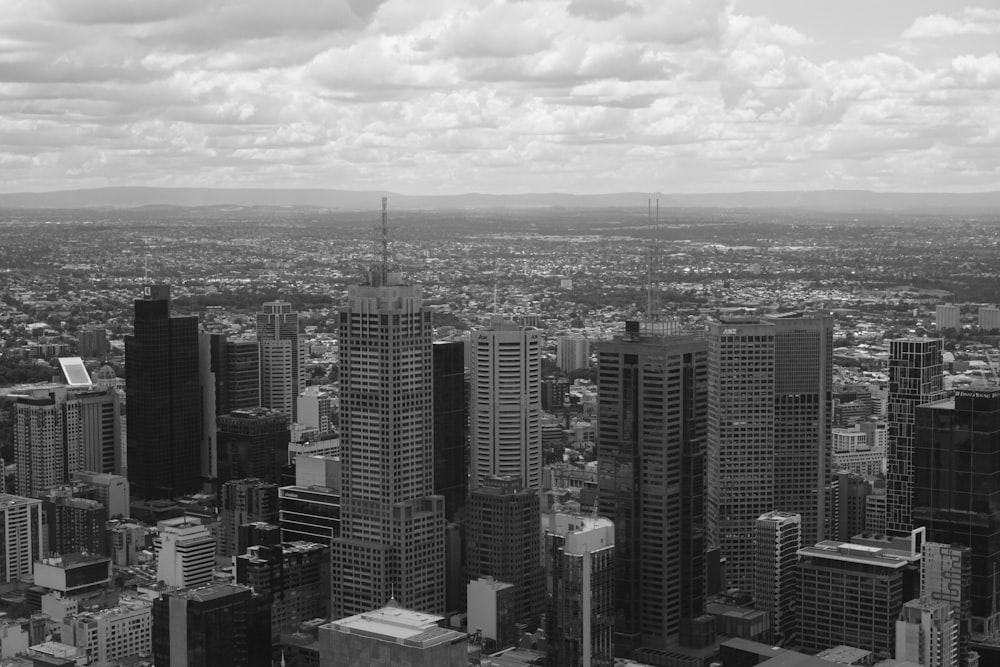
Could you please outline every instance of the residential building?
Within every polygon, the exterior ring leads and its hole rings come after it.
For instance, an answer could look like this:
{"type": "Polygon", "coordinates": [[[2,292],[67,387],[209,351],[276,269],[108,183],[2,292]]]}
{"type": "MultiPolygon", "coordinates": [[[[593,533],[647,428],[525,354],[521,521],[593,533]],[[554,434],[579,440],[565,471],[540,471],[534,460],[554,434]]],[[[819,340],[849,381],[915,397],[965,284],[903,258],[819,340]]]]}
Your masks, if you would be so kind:
{"type": "Polygon", "coordinates": [[[951,329],[957,332],[961,330],[961,310],[960,306],[953,304],[942,304],[936,306],[936,316],[935,321],[936,331],[940,333],[946,330],[951,329]]]}
{"type": "Polygon", "coordinates": [[[282,412],[293,423],[297,421],[297,398],[305,388],[305,353],[304,340],[300,334],[298,312],[293,311],[290,303],[282,301],[265,302],[256,318],[260,365],[260,405],[282,412]]]}
{"type": "Polygon", "coordinates": [[[552,641],[548,662],[555,667],[615,667],[614,637],[615,633],[615,534],[613,521],[600,517],[584,517],[554,512],[549,515],[545,538],[545,560],[548,588],[551,593],[551,604],[547,619],[547,635],[552,641]]]}
{"type": "Polygon", "coordinates": [[[971,628],[971,614],[972,548],[965,546],[925,541],[922,545],[920,598],[948,603],[954,611],[958,627],[958,647],[960,664],[964,667],[977,667],[979,659],[978,654],[970,648],[971,628]]]}
{"type": "Polygon", "coordinates": [[[978,320],[979,328],[985,332],[992,331],[996,329],[1000,329],[1000,309],[995,306],[981,306],[978,311],[978,320]]]}
{"type": "Polygon", "coordinates": [[[886,530],[893,534],[906,534],[913,526],[911,512],[913,500],[914,466],[913,455],[916,406],[944,398],[943,386],[942,339],[905,338],[890,341],[889,366],[888,429],[886,491],[886,530]]]}
{"type": "Polygon", "coordinates": [[[471,375],[470,432],[472,460],[471,483],[474,488],[488,476],[514,476],[520,479],[525,488],[540,489],[542,461],[541,430],[541,357],[542,331],[533,328],[523,327],[500,316],[493,316],[489,326],[472,332],[470,345],[471,375]]]}
{"type": "Polygon", "coordinates": [[[589,340],[581,336],[557,336],[556,341],[556,365],[565,373],[570,373],[576,370],[589,368],[590,348],[589,340]]]}
{"type": "Polygon", "coordinates": [[[754,605],[756,609],[767,612],[770,617],[770,643],[782,646],[794,646],[796,641],[798,590],[798,552],[801,547],[801,517],[796,514],[774,511],[760,516],[755,525],[755,554],[754,605]]]}
{"type": "Polygon", "coordinates": [[[672,334],[659,323],[627,322],[624,335],[598,345],[598,422],[597,445],[599,513],[615,523],[616,599],[615,643],[617,654],[631,658],[639,647],[662,650],[679,646],[701,646],[707,638],[698,619],[705,614],[704,541],[704,454],[707,423],[707,351],[704,339],[692,334],[672,334]]]}
{"type": "Polygon", "coordinates": [[[97,500],[81,497],[75,497],[73,485],[62,485],[49,488],[42,498],[43,524],[46,528],[47,553],[58,555],[76,552],[86,552],[108,556],[108,545],[106,525],[109,518],[107,508],[97,500]]]}
{"type": "Polygon", "coordinates": [[[128,474],[134,496],[144,499],[169,498],[197,491],[200,487],[202,427],[202,401],[200,387],[198,321],[197,316],[171,316],[169,285],[148,285],[143,288],[143,297],[136,300],[133,334],[125,338],[127,407],[128,411],[127,448],[128,474]]]}
{"type": "Polygon", "coordinates": [[[269,667],[272,663],[270,621],[270,609],[264,597],[245,587],[219,583],[212,583],[165,593],[154,601],[152,653],[155,665],[183,665],[187,667],[269,667]]]}
{"type": "Polygon", "coordinates": [[[920,598],[905,603],[896,622],[895,633],[895,659],[908,661],[926,667],[959,667],[959,623],[954,609],[947,602],[925,598],[920,598]]]}
{"type": "Polygon", "coordinates": [[[271,608],[271,629],[273,641],[277,643],[280,633],[292,629],[301,622],[327,616],[330,563],[328,546],[309,542],[287,542],[276,545],[260,545],[249,547],[245,553],[236,557],[236,583],[250,587],[265,598],[271,608]]]}
{"type": "Polygon", "coordinates": [[[124,597],[117,606],[108,609],[89,611],[67,616],[62,620],[61,637],[63,643],[73,645],[85,652],[89,664],[99,667],[115,665],[129,658],[151,655],[152,646],[152,601],[124,597]]]}
{"type": "Polygon", "coordinates": [[[41,500],[0,493],[0,535],[4,536],[3,549],[0,549],[0,584],[17,581],[21,577],[32,575],[33,564],[43,556],[43,533],[41,500]]]}

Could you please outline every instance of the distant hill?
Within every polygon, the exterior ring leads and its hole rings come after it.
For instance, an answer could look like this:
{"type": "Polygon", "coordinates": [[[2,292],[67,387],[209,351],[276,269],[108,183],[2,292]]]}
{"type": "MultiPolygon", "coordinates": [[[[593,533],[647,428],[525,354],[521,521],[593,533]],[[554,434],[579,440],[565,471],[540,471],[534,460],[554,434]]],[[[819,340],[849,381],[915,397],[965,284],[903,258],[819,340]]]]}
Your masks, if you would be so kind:
{"type": "Polygon", "coordinates": [[[704,194],[674,194],[634,192],[583,195],[558,193],[495,195],[478,193],[418,196],[368,191],[321,189],[228,189],[194,188],[110,187],[106,188],[46,192],[0,194],[0,207],[28,209],[176,207],[236,206],[307,207],[338,210],[372,210],[378,208],[380,195],[388,195],[392,209],[471,209],[547,207],[588,208],[645,206],[646,199],[659,198],[660,207],[751,209],[801,209],[834,212],[864,211],[930,213],[966,213],[983,212],[1000,213],[1000,191],[959,194],[951,193],[900,193],[853,190],[747,192],[704,194]]]}

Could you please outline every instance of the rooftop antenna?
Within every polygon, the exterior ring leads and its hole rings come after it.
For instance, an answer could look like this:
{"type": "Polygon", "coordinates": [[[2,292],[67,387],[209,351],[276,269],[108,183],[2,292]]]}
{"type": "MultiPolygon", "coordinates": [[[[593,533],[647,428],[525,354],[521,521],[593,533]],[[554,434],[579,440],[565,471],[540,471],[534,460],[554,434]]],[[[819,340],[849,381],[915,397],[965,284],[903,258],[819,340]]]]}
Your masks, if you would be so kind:
{"type": "Polygon", "coordinates": [[[149,255],[147,254],[144,258],[144,283],[148,283],[149,279],[148,275],[148,263],[149,255]]]}
{"type": "Polygon", "coordinates": [[[376,253],[377,257],[375,265],[370,270],[370,279],[372,287],[388,284],[391,265],[391,254],[389,248],[390,243],[388,222],[387,197],[382,196],[381,225],[375,228],[376,253]]]}
{"type": "MultiPolygon", "coordinates": [[[[653,257],[652,240],[647,247],[647,301],[646,318],[651,320],[653,311],[653,257]]],[[[647,199],[647,226],[652,226],[652,204],[651,199],[647,199]]],[[[658,216],[658,199],[657,201],[657,218],[658,216]]]]}

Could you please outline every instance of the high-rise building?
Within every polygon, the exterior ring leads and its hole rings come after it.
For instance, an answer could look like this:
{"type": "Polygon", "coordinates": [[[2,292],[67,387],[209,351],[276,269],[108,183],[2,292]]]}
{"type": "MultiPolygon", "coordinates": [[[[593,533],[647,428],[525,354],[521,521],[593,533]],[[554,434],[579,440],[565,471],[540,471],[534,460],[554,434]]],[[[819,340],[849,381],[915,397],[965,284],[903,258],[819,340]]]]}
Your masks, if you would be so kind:
{"type": "Polygon", "coordinates": [[[225,334],[209,333],[210,345],[210,367],[215,377],[216,392],[216,413],[221,416],[243,408],[252,408],[260,406],[260,369],[259,346],[256,340],[229,337],[225,334]]]}
{"type": "MultiPolygon", "coordinates": [[[[919,549],[914,553],[913,544],[922,541],[918,532],[908,542],[910,548],[899,548],[895,541],[886,540],[882,545],[825,541],[799,549],[798,642],[804,650],[812,653],[839,645],[846,645],[873,652],[877,659],[892,658],[895,647],[895,624],[905,601],[912,599],[917,594],[919,549]]],[[[865,542],[856,537],[855,542],[865,542]]]]}
{"type": "Polygon", "coordinates": [[[272,663],[270,621],[270,610],[265,598],[246,587],[220,583],[212,583],[176,591],[164,593],[154,601],[152,651],[155,665],[183,665],[187,667],[269,667],[272,663]]]}
{"type": "Polygon", "coordinates": [[[247,545],[238,543],[239,526],[249,523],[258,522],[276,523],[278,519],[278,486],[255,478],[228,481],[223,485],[221,493],[220,523],[218,533],[218,555],[225,557],[237,556],[243,554],[247,545]]]}
{"type": "Polygon", "coordinates": [[[470,492],[467,508],[467,522],[466,575],[469,580],[488,578],[514,585],[514,602],[511,611],[513,621],[534,627],[544,610],[545,602],[544,572],[541,561],[540,505],[536,489],[524,487],[519,477],[486,477],[480,486],[470,492]]]}
{"type": "Polygon", "coordinates": [[[710,541],[720,547],[727,560],[727,576],[733,585],[749,590],[753,577],[753,526],[758,516],[776,509],[802,515],[802,542],[808,545],[826,538],[832,517],[831,498],[830,441],[832,426],[832,320],[826,316],[790,314],[772,317],[730,317],[709,324],[708,428],[706,512],[710,541]]]}
{"type": "Polygon", "coordinates": [[[548,588],[551,592],[551,605],[547,618],[547,635],[552,641],[548,664],[558,667],[615,667],[615,650],[614,646],[615,602],[614,524],[608,519],[550,513],[545,536],[545,560],[548,588]]]}
{"type": "Polygon", "coordinates": [[[975,667],[978,663],[978,654],[970,650],[969,645],[971,630],[971,609],[972,551],[970,547],[926,541],[922,546],[920,594],[922,598],[948,603],[954,611],[959,629],[958,639],[960,664],[964,667],[975,667]]]}
{"type": "Polygon", "coordinates": [[[297,399],[297,408],[298,412],[297,423],[302,426],[322,434],[334,432],[336,414],[334,397],[328,389],[317,385],[307,386],[297,399]]]}
{"type": "Polygon", "coordinates": [[[271,607],[271,624],[272,640],[276,642],[281,631],[292,629],[301,622],[326,616],[329,587],[329,550],[327,546],[308,542],[288,542],[277,545],[260,545],[252,547],[235,559],[236,583],[250,587],[256,592],[262,595],[271,607]]]}
{"type": "Polygon", "coordinates": [[[517,476],[526,488],[540,489],[542,461],[541,430],[541,357],[542,331],[525,327],[493,315],[490,326],[473,332],[470,344],[471,374],[470,433],[472,458],[471,485],[476,486],[489,476],[517,476]]]}
{"type": "Polygon", "coordinates": [[[106,330],[103,326],[95,325],[89,325],[81,328],[78,332],[79,353],[81,357],[88,358],[97,358],[107,355],[110,349],[106,330]]]}
{"type": "Polygon", "coordinates": [[[434,492],[445,497],[445,512],[447,521],[455,521],[456,517],[464,506],[468,489],[468,453],[467,434],[468,408],[465,369],[465,341],[436,341],[433,345],[434,492]]]}
{"type": "Polygon", "coordinates": [[[755,608],[767,612],[771,619],[769,640],[771,644],[794,646],[797,627],[796,607],[798,600],[798,552],[801,547],[801,517],[795,514],[774,511],[767,513],[758,518],[755,527],[755,559],[754,600],[755,608]]]}
{"type": "Polygon", "coordinates": [[[58,555],[76,552],[85,552],[104,555],[108,555],[108,544],[106,525],[109,517],[107,509],[102,503],[94,499],[74,496],[74,489],[72,485],[61,485],[48,488],[42,498],[43,522],[47,530],[47,552],[58,555]]]}
{"type": "Polygon", "coordinates": [[[159,532],[153,543],[157,569],[157,580],[165,583],[168,587],[181,589],[210,582],[214,565],[215,539],[206,526],[187,517],[179,517],[158,522],[157,527],[159,532]]]}
{"type": "Polygon", "coordinates": [[[598,345],[598,422],[597,453],[600,514],[614,520],[616,545],[616,649],[620,655],[630,656],[641,646],[657,649],[698,643],[695,620],[705,613],[703,476],[707,399],[706,393],[707,355],[705,342],[694,335],[670,334],[656,323],[627,322],[625,335],[598,345]]]}
{"type": "MultiPolygon", "coordinates": [[[[905,338],[890,341],[889,360],[889,377],[887,463],[886,488],[886,530],[892,534],[906,534],[913,526],[911,515],[913,499],[913,461],[915,413],[917,406],[944,398],[943,388],[942,339],[905,338]]],[[[933,537],[933,541],[944,541],[933,537]]]]}
{"type": "Polygon", "coordinates": [[[445,603],[445,533],[444,498],[434,494],[432,350],[432,312],[423,306],[420,286],[404,283],[400,274],[390,270],[385,205],[383,198],[382,250],[366,284],[349,286],[347,307],[340,312],[341,452],[342,465],[341,536],[332,540],[332,616],[338,618],[379,608],[393,596],[405,607],[434,614],[443,611],[445,603]]]}
{"type": "Polygon", "coordinates": [[[41,500],[0,493],[0,535],[4,536],[3,549],[0,549],[0,584],[16,581],[19,577],[32,574],[34,562],[42,557],[43,528],[42,521],[41,500]]]}
{"type": "Polygon", "coordinates": [[[979,327],[982,331],[987,332],[1000,328],[1000,308],[993,306],[981,306],[978,312],[978,321],[979,327]]]}
{"type": "Polygon", "coordinates": [[[395,667],[403,665],[410,667],[465,667],[468,663],[468,637],[463,633],[441,627],[442,617],[401,608],[392,599],[386,607],[334,621],[319,628],[320,646],[320,664],[342,667],[395,667]]]}
{"type": "Polygon", "coordinates": [[[68,482],[71,472],[90,469],[114,474],[121,466],[120,407],[118,393],[113,389],[96,389],[89,386],[71,386],[60,383],[49,384],[17,386],[3,391],[13,399],[13,442],[17,463],[17,490],[24,495],[35,495],[49,487],[68,482]]]}
{"type": "Polygon", "coordinates": [[[913,443],[913,522],[926,527],[929,540],[936,543],[965,545],[971,548],[971,608],[972,632],[1000,640],[1000,544],[1000,465],[994,464],[1000,445],[1000,389],[985,388],[978,390],[958,390],[952,398],[938,400],[916,408],[913,443]]]}
{"type": "Polygon", "coordinates": [[[516,626],[513,615],[515,586],[511,583],[497,581],[490,576],[469,581],[466,588],[469,634],[478,635],[483,644],[485,651],[490,652],[498,648],[513,646],[518,639],[516,626]]]}
{"type": "Polygon", "coordinates": [[[955,611],[947,602],[925,598],[910,600],[904,604],[895,627],[895,659],[921,665],[923,667],[959,667],[959,622],[955,611]]]}
{"type": "Polygon", "coordinates": [[[140,599],[131,598],[123,600],[113,608],[70,615],[62,619],[61,642],[85,651],[91,665],[108,665],[119,664],[129,657],[149,655],[151,651],[152,629],[152,602],[140,599]]]}
{"type": "Polygon", "coordinates": [[[135,301],[134,334],[125,338],[127,407],[128,413],[127,450],[128,476],[134,496],[145,499],[173,497],[196,491],[200,488],[202,427],[202,401],[200,387],[198,321],[197,316],[170,316],[169,285],[146,285],[141,298],[135,301]]]}
{"type": "Polygon", "coordinates": [[[581,336],[560,336],[556,338],[557,347],[556,358],[557,366],[566,374],[576,370],[589,368],[590,348],[589,340],[581,336]]]}
{"type": "Polygon", "coordinates": [[[868,500],[874,492],[875,479],[867,478],[853,472],[839,471],[837,475],[837,500],[835,509],[837,513],[836,531],[830,536],[843,542],[849,541],[853,536],[866,532],[879,532],[870,530],[867,526],[867,518],[868,500]]]}
{"type": "Polygon", "coordinates": [[[291,438],[287,414],[277,410],[257,407],[239,409],[217,418],[218,458],[218,484],[222,485],[231,480],[255,477],[274,484],[280,483],[280,469],[288,463],[288,451],[291,438]]]}
{"type": "Polygon", "coordinates": [[[300,541],[313,542],[331,546],[333,539],[340,536],[341,497],[340,488],[342,467],[339,459],[325,456],[297,456],[295,470],[295,485],[280,487],[278,491],[279,523],[281,530],[281,540],[285,542],[300,541]]]}
{"type": "Polygon", "coordinates": [[[298,314],[287,301],[264,302],[262,309],[256,316],[260,361],[260,401],[262,406],[283,412],[293,423],[297,420],[297,399],[305,387],[305,340],[300,336],[298,314]]]}
{"type": "Polygon", "coordinates": [[[960,306],[952,304],[941,304],[936,307],[936,318],[935,323],[937,332],[940,333],[948,329],[957,331],[961,330],[961,310],[960,306]]]}

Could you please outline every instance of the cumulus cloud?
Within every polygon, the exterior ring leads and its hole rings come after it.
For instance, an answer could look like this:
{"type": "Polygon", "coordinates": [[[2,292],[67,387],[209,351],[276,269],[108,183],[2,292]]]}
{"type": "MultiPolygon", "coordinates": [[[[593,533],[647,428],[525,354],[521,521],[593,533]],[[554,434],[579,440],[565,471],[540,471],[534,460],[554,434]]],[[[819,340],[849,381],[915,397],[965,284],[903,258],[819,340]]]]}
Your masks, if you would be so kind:
{"type": "Polygon", "coordinates": [[[134,2],[123,0],[8,0],[0,19],[0,174],[5,190],[64,188],[114,184],[392,188],[420,192],[655,189],[687,191],[800,187],[938,187],[996,183],[998,137],[994,115],[1000,99],[1000,55],[962,45],[923,49],[928,37],[991,34],[1000,24],[1000,11],[977,8],[907,19],[906,48],[886,45],[861,55],[816,59],[814,47],[838,36],[812,33],[770,17],[740,14],[725,0],[283,0],[134,2]]]}

